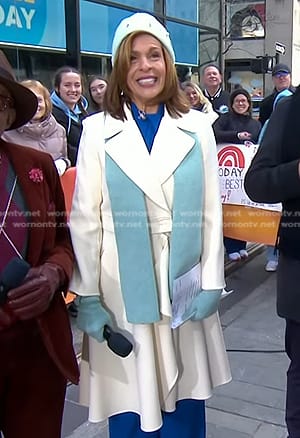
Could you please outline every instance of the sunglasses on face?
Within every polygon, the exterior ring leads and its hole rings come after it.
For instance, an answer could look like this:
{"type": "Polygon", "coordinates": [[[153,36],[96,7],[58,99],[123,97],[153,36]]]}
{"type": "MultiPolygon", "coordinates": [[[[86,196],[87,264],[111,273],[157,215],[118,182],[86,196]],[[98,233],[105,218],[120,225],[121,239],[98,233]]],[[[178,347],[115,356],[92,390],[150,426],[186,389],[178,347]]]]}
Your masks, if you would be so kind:
{"type": "Polygon", "coordinates": [[[279,72],[274,75],[272,76],[277,78],[281,77],[285,77],[289,75],[289,73],[285,72],[279,72]]]}

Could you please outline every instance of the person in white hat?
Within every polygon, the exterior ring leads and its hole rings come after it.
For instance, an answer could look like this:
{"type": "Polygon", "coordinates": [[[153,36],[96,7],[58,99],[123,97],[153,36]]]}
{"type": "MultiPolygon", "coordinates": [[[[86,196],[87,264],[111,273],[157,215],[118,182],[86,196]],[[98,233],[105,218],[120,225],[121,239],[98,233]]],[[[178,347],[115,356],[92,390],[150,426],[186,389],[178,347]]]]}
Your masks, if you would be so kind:
{"type": "Polygon", "coordinates": [[[78,326],[85,333],[81,365],[80,402],[89,406],[89,421],[99,422],[108,418],[110,438],[170,438],[205,438],[205,400],[211,396],[213,388],[230,381],[231,377],[217,310],[224,283],[224,268],[221,203],[220,199],[215,141],[211,125],[204,114],[192,109],[178,82],[175,66],[175,56],[168,30],[150,14],[138,13],[124,19],[116,29],[112,47],[113,68],[104,98],[104,112],[93,115],[84,120],[77,164],[77,176],[70,221],[70,229],[76,261],[70,288],[78,295],[78,326]],[[115,349],[121,356],[111,351],[110,328],[121,333],[134,347],[123,355],[120,342],[115,349]]]}

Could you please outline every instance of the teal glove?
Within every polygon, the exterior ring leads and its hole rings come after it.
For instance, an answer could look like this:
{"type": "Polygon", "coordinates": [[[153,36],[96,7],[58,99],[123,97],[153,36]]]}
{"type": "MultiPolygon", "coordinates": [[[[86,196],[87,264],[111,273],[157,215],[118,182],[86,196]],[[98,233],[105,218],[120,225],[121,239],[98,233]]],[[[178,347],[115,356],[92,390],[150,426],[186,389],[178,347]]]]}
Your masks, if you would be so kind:
{"type": "Polygon", "coordinates": [[[212,290],[210,291],[202,290],[200,294],[196,297],[195,297],[190,306],[186,311],[182,318],[185,320],[191,320],[195,321],[204,319],[210,316],[217,311],[222,291],[223,290],[212,290]]]}
{"type": "Polygon", "coordinates": [[[104,342],[103,334],[103,330],[105,325],[112,325],[111,317],[108,313],[102,306],[100,302],[100,298],[97,296],[88,296],[84,297],[79,297],[75,300],[78,305],[78,314],[76,319],[78,328],[87,334],[95,339],[99,342],[104,342]]]}

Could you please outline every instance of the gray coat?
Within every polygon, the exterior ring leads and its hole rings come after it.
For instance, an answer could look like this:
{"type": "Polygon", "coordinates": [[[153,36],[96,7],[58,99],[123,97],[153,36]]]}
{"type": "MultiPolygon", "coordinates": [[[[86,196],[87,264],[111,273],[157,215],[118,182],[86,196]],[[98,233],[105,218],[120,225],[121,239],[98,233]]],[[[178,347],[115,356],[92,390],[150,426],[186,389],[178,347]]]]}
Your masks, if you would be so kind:
{"type": "Polygon", "coordinates": [[[46,152],[52,156],[53,160],[61,158],[65,159],[69,166],[70,162],[67,153],[67,142],[65,129],[58,123],[51,113],[47,118],[42,121],[30,121],[25,125],[17,129],[4,132],[2,137],[5,141],[24,146],[30,147],[34,149],[46,152]]]}

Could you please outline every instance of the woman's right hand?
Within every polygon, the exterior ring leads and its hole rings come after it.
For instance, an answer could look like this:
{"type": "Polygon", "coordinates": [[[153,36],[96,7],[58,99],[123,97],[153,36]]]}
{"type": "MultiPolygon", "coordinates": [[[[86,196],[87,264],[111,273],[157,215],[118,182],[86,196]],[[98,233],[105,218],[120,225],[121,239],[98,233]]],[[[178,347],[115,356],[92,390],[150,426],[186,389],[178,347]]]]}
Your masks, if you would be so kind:
{"type": "Polygon", "coordinates": [[[252,137],[250,133],[246,131],[242,132],[239,132],[237,135],[238,139],[241,140],[251,140],[251,136],[252,137]]]}
{"type": "Polygon", "coordinates": [[[99,296],[82,296],[75,299],[78,306],[78,312],[76,320],[77,326],[79,329],[95,339],[99,342],[104,342],[103,331],[105,325],[112,325],[111,317],[101,304],[99,296]]]}

